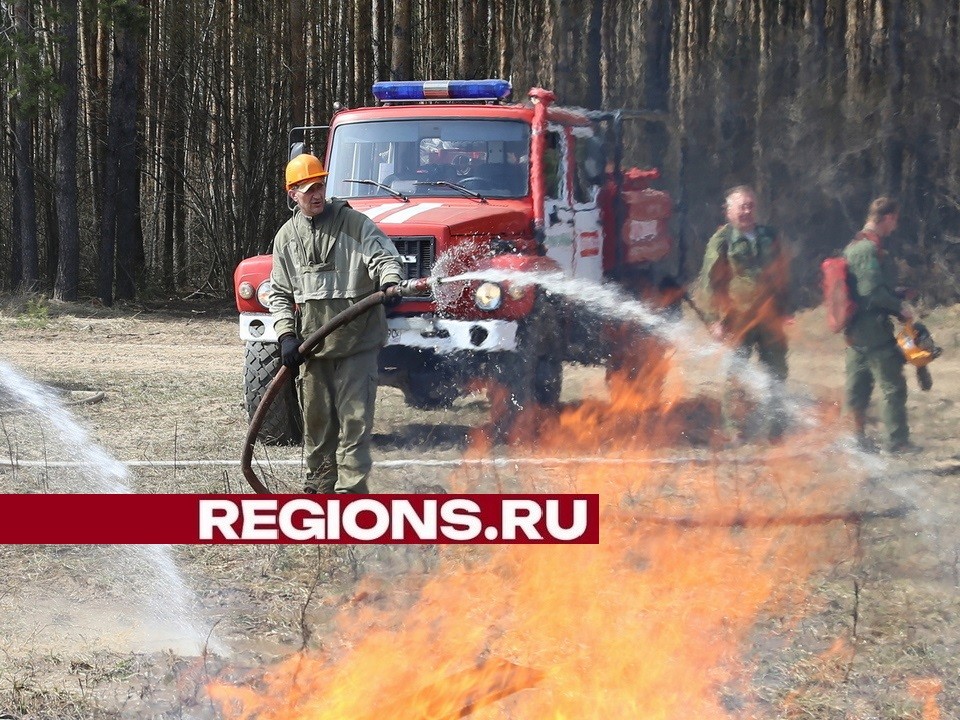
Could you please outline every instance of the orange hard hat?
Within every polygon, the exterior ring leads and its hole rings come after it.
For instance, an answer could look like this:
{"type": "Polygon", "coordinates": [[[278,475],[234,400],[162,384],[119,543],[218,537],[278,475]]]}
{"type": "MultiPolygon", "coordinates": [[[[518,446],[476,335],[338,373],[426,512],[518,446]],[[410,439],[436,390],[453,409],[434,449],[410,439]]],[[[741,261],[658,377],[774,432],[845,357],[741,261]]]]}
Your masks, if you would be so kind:
{"type": "Polygon", "coordinates": [[[288,162],[285,173],[286,185],[286,189],[290,190],[297,186],[307,182],[320,180],[328,175],[319,159],[313,155],[304,153],[296,156],[288,162]]]}

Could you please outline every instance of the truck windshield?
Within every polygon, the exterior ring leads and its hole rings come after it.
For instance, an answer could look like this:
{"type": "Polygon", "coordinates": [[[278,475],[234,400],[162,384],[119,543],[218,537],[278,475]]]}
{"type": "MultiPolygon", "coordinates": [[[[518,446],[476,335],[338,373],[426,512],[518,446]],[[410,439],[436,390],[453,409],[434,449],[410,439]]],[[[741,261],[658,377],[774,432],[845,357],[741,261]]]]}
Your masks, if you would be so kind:
{"type": "Polygon", "coordinates": [[[328,195],[339,197],[391,196],[383,186],[406,196],[464,196],[455,186],[459,186],[489,198],[519,198],[527,195],[529,186],[529,125],[519,121],[487,119],[460,120],[442,118],[359,122],[342,125],[334,130],[329,163],[328,195]],[[349,182],[371,180],[377,183],[349,182]]]}

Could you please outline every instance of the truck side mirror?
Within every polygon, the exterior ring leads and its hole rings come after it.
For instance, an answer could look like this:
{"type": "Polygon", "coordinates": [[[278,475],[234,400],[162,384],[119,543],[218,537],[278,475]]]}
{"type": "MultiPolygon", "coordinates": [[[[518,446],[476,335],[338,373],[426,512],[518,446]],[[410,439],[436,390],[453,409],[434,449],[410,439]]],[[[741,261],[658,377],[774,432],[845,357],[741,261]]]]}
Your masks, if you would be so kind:
{"type": "Polygon", "coordinates": [[[304,142],[300,141],[293,143],[290,147],[290,151],[288,161],[301,154],[305,153],[305,147],[304,142]]]}

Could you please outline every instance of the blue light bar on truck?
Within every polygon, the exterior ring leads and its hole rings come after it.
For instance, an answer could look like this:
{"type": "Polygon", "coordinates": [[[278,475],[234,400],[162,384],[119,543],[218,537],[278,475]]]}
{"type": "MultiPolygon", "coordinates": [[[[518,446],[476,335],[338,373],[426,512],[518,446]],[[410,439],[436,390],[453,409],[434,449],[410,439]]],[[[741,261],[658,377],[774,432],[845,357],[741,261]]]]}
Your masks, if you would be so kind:
{"type": "Polygon", "coordinates": [[[395,101],[448,100],[502,100],[510,94],[512,87],[510,81],[499,79],[487,79],[483,80],[399,81],[376,82],[373,87],[373,93],[377,100],[382,102],[395,101]]]}

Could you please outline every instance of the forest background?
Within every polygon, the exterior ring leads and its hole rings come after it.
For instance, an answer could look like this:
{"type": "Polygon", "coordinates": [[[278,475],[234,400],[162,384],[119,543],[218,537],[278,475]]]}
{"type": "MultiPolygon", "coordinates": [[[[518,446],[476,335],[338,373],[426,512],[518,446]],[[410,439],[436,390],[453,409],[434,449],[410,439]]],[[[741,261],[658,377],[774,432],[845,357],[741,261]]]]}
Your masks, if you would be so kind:
{"type": "Polygon", "coordinates": [[[722,219],[722,190],[744,181],[757,187],[764,215],[796,245],[795,294],[801,304],[816,304],[819,260],[841,248],[860,225],[869,199],[885,192],[900,198],[903,268],[930,303],[954,302],[960,294],[954,271],[960,247],[960,1],[927,0],[283,0],[0,0],[0,66],[2,147],[0,151],[0,291],[41,293],[65,300],[99,298],[103,303],[173,293],[230,296],[234,266],[243,258],[265,250],[287,211],[281,183],[289,127],[305,123],[326,124],[335,104],[369,105],[374,80],[503,77],[512,80],[516,102],[534,85],[552,88],[563,105],[651,110],[653,119],[629,125],[627,164],[662,168],[661,186],[678,201],[674,231],[682,242],[676,261],[683,281],[695,276],[706,240],[722,219]]]}

